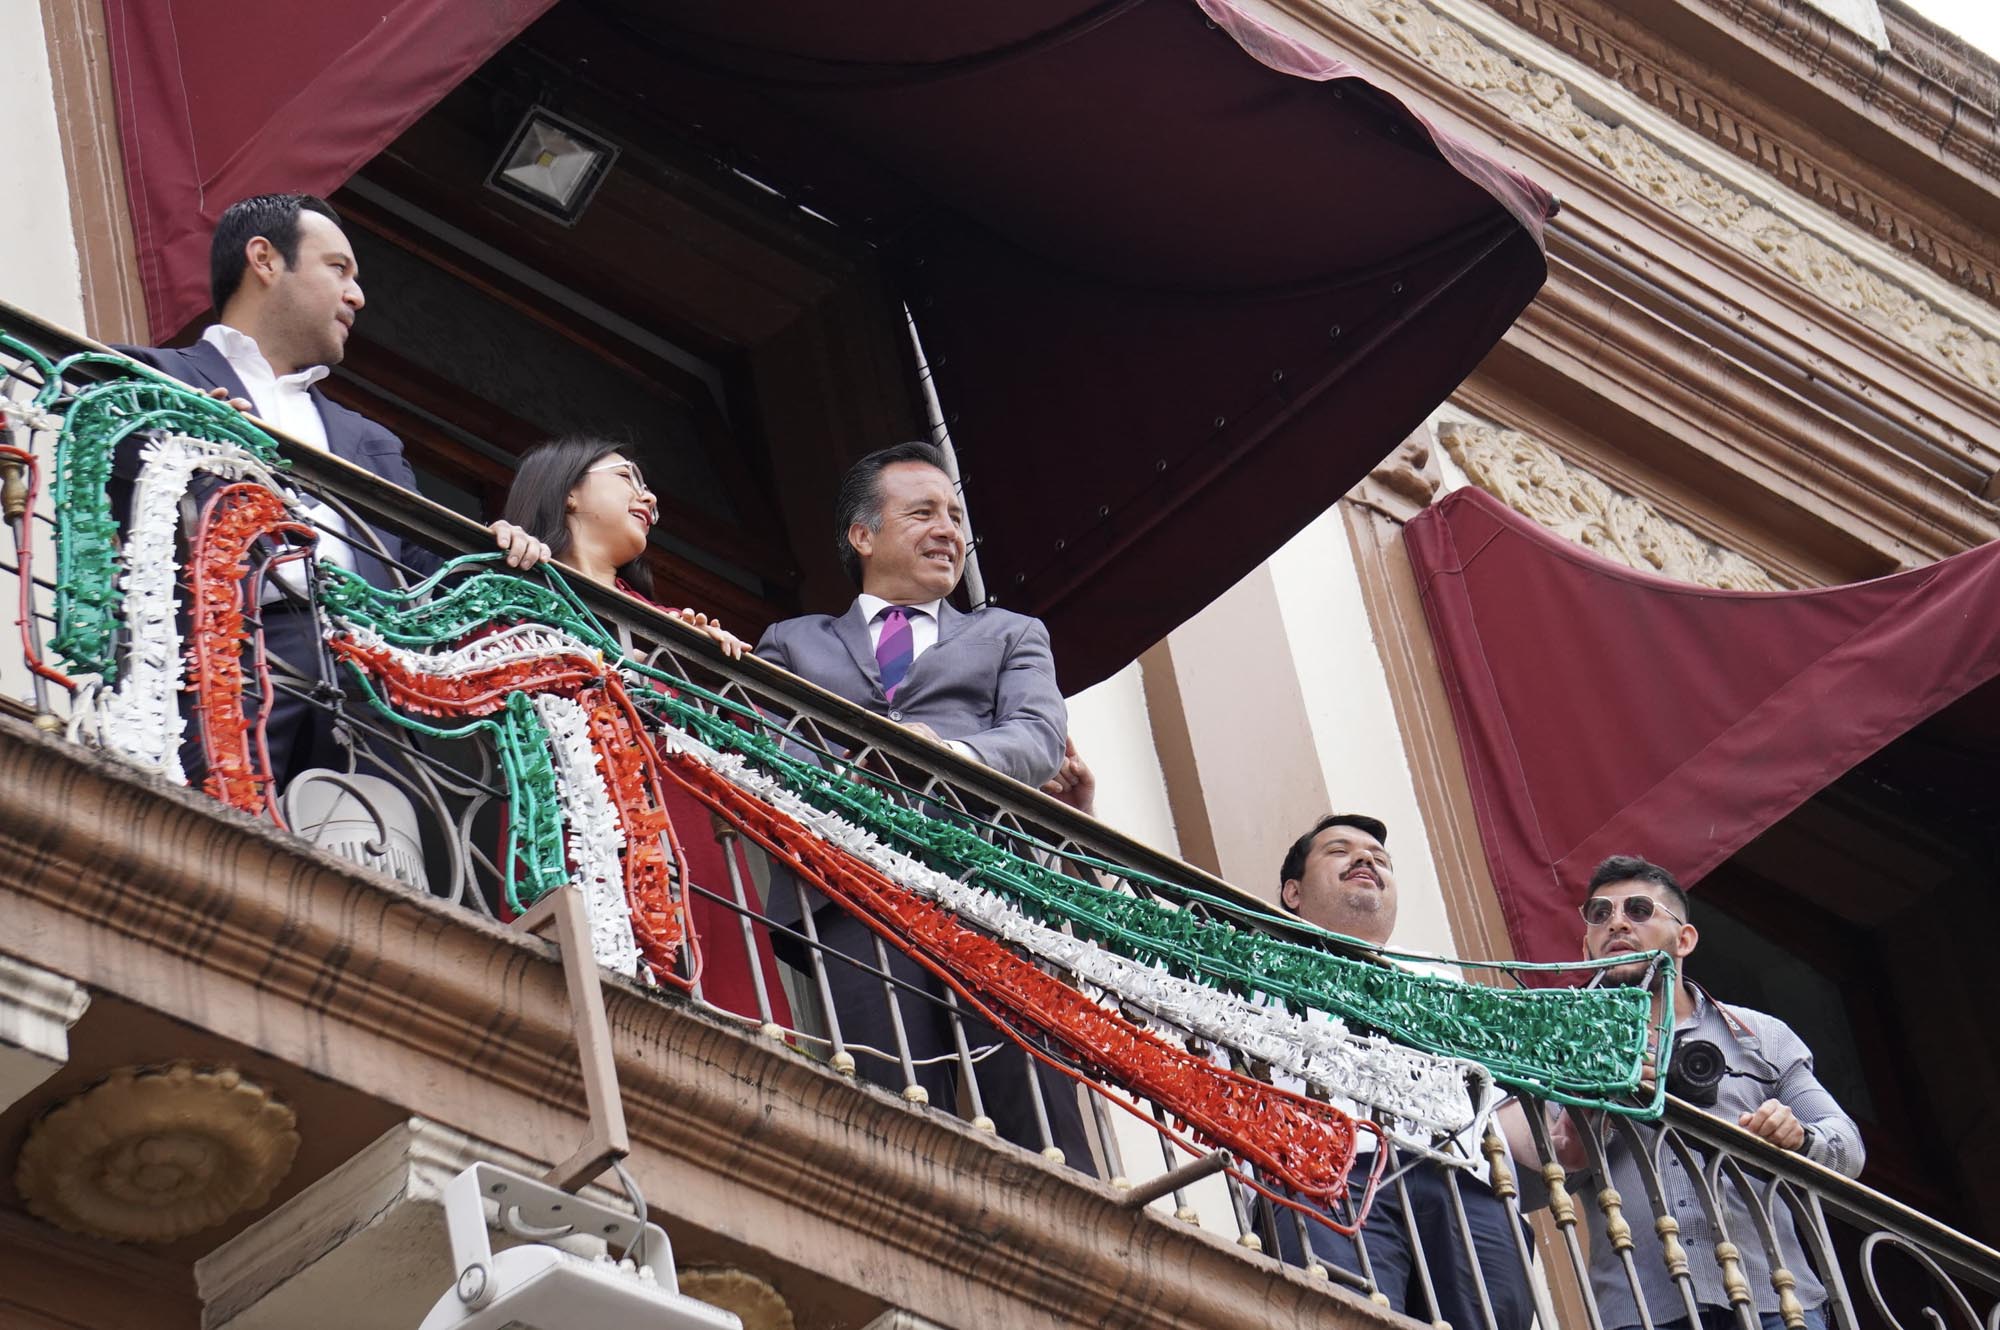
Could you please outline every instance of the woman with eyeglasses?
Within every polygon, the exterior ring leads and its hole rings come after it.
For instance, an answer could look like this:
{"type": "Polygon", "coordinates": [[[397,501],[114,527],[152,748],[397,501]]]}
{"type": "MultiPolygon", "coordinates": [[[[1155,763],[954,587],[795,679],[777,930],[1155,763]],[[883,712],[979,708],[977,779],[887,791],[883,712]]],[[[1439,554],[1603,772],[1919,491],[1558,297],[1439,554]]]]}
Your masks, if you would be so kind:
{"type": "MultiPolygon", "coordinates": [[[[505,520],[547,544],[552,556],[586,578],[651,602],[654,582],[644,558],[651,529],[659,520],[658,503],[636,462],[623,455],[617,445],[604,439],[572,437],[541,444],[521,457],[506,505],[505,520]]],[[[731,657],[740,657],[748,646],[702,612],[659,606],[666,614],[703,631],[731,657]]]]}
{"type": "MultiPolygon", "coordinates": [[[[581,576],[651,602],[654,584],[644,558],[651,528],[658,520],[658,503],[637,464],[607,440],[573,436],[539,445],[521,457],[506,506],[505,519],[547,544],[553,557],[581,576]]],[[[710,1002],[746,1018],[761,1019],[738,914],[703,892],[686,892],[687,915],[705,954],[702,994],[710,1002]]],[[[725,898],[731,890],[725,852],[712,833],[709,810],[671,782],[662,794],[687,859],[687,879],[725,898]]],[[[789,1026],[792,1016],[762,924],[751,930],[773,1021],[789,1026]]],[[[666,614],[703,631],[731,657],[741,657],[747,645],[700,612],[659,606],[666,614]]]]}

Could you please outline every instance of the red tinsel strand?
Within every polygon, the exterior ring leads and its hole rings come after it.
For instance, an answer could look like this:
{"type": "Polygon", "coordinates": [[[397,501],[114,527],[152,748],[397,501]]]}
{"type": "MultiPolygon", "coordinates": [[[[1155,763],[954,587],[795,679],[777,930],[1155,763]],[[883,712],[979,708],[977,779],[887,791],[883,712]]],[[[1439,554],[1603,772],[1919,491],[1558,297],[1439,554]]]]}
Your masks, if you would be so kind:
{"type": "Polygon", "coordinates": [[[33,568],[32,516],[35,512],[39,483],[39,470],[36,458],[31,452],[11,446],[0,446],[0,455],[13,459],[23,466],[26,486],[23,528],[29,538],[20,541],[17,551],[18,602],[16,623],[21,635],[25,662],[33,673],[73,692],[78,685],[67,675],[44,662],[28,629],[32,620],[33,568]]]}
{"type": "Polygon", "coordinates": [[[250,636],[245,624],[244,581],[249,571],[248,552],[256,541],[269,535],[309,546],[317,535],[310,526],[289,520],[283,501],[267,487],[243,481],[220,489],[204,505],[190,558],[191,634],[188,656],[206,767],[204,790],[214,798],[253,815],[267,813],[282,826],[261,734],[272,698],[259,643],[258,667],[263,692],[253,748],[251,721],[245,716],[242,656],[250,636]]]}
{"type": "Polygon", "coordinates": [[[699,978],[702,954],[685,925],[684,905],[673,875],[686,862],[660,792],[659,759],[620,680],[595,656],[572,652],[548,652],[448,676],[411,671],[394,651],[339,634],[330,643],[339,658],[355,662],[377,680],[385,698],[403,709],[437,718],[478,718],[496,713],[514,691],[572,696],[590,717],[590,734],[626,841],[624,874],[636,941],[649,968],[661,982],[689,991],[699,978]],[[685,938],[690,956],[690,975],[679,976],[679,952],[685,938]]]}
{"type": "Polygon", "coordinates": [[[580,692],[576,699],[589,716],[591,735],[604,769],[606,785],[626,836],[625,885],[635,936],[642,957],[660,980],[690,991],[701,976],[700,948],[685,924],[683,900],[674,878],[687,862],[665,808],[660,782],[659,759],[620,681],[607,674],[604,687],[580,692]],[[690,954],[690,974],[685,980],[677,974],[680,948],[685,940],[690,954]]]}
{"type": "Polygon", "coordinates": [[[1078,1060],[1159,1105],[1200,1139],[1231,1150],[1299,1194],[1327,1203],[1345,1197],[1358,1131],[1365,1126],[1338,1109],[1215,1066],[1112,1014],[1003,945],[963,926],[951,915],[898,885],[871,866],[830,844],[691,758],[674,757],[666,769],[707,805],[935,974],[1031,1053],[1076,1080],[1087,1078],[1033,1048],[990,1010],[985,997],[1024,1025],[1066,1045],[1078,1060]]]}
{"type": "Polygon", "coordinates": [[[434,675],[406,669],[391,648],[365,645],[348,635],[336,634],[329,643],[338,657],[355,662],[380,682],[384,699],[405,710],[438,718],[482,718],[502,710],[511,692],[551,693],[573,697],[577,690],[595,685],[606,676],[602,664],[593,657],[577,653],[550,653],[486,666],[457,675],[434,675]]]}

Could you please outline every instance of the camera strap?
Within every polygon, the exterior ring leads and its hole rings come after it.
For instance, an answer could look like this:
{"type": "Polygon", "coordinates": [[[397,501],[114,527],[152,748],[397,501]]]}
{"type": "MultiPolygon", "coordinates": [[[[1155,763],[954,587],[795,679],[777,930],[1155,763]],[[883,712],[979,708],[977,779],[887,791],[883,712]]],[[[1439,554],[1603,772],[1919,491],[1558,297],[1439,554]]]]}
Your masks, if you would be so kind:
{"type": "Polygon", "coordinates": [[[1745,1038],[1757,1039],[1761,1045],[1761,1039],[1747,1022],[1743,1021],[1727,1006],[1716,999],[1704,988],[1689,979],[1688,986],[1700,993],[1702,997],[1719,1015],[1732,1035],[1740,1041],[1745,1038]]]}

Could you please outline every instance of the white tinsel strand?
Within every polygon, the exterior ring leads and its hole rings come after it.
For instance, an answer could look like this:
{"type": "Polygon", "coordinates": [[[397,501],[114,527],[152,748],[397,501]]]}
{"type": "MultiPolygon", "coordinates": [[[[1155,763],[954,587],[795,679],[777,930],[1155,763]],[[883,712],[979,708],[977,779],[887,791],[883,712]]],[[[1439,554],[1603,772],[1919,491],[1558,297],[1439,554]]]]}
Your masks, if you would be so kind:
{"type": "Polygon", "coordinates": [[[0,416],[10,428],[24,426],[31,431],[39,433],[59,433],[64,423],[60,416],[35,406],[32,401],[0,397],[0,416]]]}
{"type": "Polygon", "coordinates": [[[1358,1036],[1334,1018],[1300,1018],[1278,1007],[1257,1004],[1119,956],[1030,919],[1009,901],[930,869],[843,818],[817,809],[736,754],[718,752],[672,726],[661,726],[672,750],[690,754],[735,784],[906,887],[1076,975],[1085,986],[1154,1015],[1176,1033],[1186,1030],[1315,1087],[1392,1115],[1421,1148],[1432,1132],[1459,1133],[1483,1116],[1492,1084],[1490,1073],[1476,1063],[1438,1057],[1377,1036],[1358,1036]]]}
{"type": "Polygon", "coordinates": [[[239,445],[175,435],[149,441],[141,453],[142,469],[136,484],[121,553],[122,618],[129,645],[121,663],[119,684],[113,692],[94,691],[87,701],[95,715],[72,723],[81,733],[96,733],[107,750],[141,768],[186,784],[179,753],[186,724],[177,700],[182,687],[184,656],[173,593],[180,568],[174,556],[180,502],[197,470],[234,480],[247,479],[276,488],[269,469],[239,445]]]}
{"type": "Polygon", "coordinates": [[[554,656],[572,656],[585,666],[594,667],[602,662],[602,652],[569,633],[537,624],[518,624],[441,651],[424,652],[392,644],[367,625],[335,615],[333,623],[360,647],[390,653],[408,672],[434,677],[454,677],[501,665],[554,656]]]}
{"type": "Polygon", "coordinates": [[[535,709],[550,737],[572,878],[584,895],[590,921],[594,955],[601,966],[625,977],[636,974],[639,958],[623,877],[621,855],[627,840],[611,800],[597,752],[590,737],[588,715],[580,702],[548,693],[533,698],[535,709]]]}
{"type": "MultiPolygon", "coordinates": [[[[579,702],[553,694],[540,694],[531,699],[549,736],[565,832],[565,847],[575,883],[583,893],[591,923],[593,952],[601,966],[627,976],[636,973],[639,957],[624,885],[622,855],[627,843],[591,739],[587,714],[579,702]]],[[[515,625],[444,650],[425,652],[391,643],[367,625],[336,616],[335,623],[358,647],[387,654],[409,673],[438,678],[457,677],[501,665],[565,655],[593,666],[601,661],[601,653],[567,632],[535,624],[515,625]]]]}

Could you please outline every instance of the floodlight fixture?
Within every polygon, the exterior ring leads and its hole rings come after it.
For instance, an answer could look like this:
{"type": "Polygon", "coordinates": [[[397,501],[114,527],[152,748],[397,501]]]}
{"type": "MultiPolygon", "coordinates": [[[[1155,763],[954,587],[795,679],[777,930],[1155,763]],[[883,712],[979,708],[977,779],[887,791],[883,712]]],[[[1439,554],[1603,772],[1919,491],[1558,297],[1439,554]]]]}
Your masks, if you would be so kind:
{"type": "Polygon", "coordinates": [[[608,174],[619,153],[618,146],[541,106],[534,106],[527,112],[486,180],[489,187],[568,226],[575,224],[608,174]]]}
{"type": "Polygon", "coordinates": [[[663,1228],[640,1217],[487,1163],[475,1163],[445,1185],[443,1201],[456,1279],[423,1320],[418,1330],[743,1330],[737,1315],[681,1294],[671,1248],[663,1228]],[[499,1226],[532,1242],[493,1252],[484,1205],[489,1200],[497,1204],[499,1226]],[[572,1236],[603,1240],[606,1251],[594,1257],[579,1256],[549,1244],[572,1236]]]}

